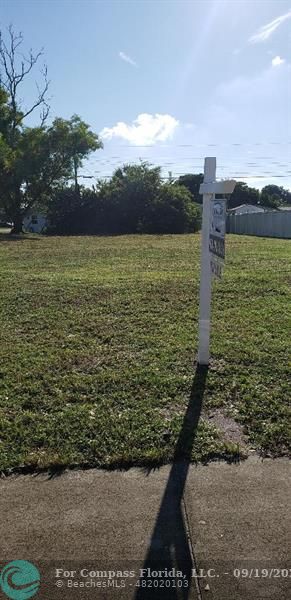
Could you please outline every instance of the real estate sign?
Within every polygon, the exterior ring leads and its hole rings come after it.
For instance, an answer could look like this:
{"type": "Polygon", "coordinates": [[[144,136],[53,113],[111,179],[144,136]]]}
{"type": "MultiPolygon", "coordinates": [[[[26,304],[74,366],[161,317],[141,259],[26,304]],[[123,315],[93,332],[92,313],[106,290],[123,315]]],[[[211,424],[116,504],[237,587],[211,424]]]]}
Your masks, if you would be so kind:
{"type": "Polygon", "coordinates": [[[204,163],[204,180],[201,184],[199,190],[203,197],[202,225],[201,246],[201,267],[200,290],[199,313],[199,334],[198,363],[201,365],[209,365],[209,357],[210,324],[211,304],[211,275],[221,277],[222,269],[224,261],[225,249],[224,245],[225,233],[226,201],[215,199],[215,194],[224,196],[233,192],[236,182],[233,180],[228,180],[216,181],[216,157],[206,157],[204,163]]]}
{"type": "Polygon", "coordinates": [[[211,273],[215,276],[221,278],[223,264],[225,257],[225,234],[226,212],[226,199],[215,199],[215,198],[210,201],[210,215],[209,238],[209,245],[210,259],[211,273]]]}

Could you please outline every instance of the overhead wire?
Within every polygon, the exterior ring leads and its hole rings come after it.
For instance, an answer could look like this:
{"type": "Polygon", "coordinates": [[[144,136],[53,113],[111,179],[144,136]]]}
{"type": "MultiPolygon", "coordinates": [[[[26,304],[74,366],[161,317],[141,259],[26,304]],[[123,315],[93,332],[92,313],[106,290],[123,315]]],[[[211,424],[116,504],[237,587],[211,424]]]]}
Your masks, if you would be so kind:
{"type": "MultiPolygon", "coordinates": [[[[106,157],[102,157],[96,164],[87,164],[87,168],[82,177],[98,180],[111,178],[114,171],[125,164],[136,164],[138,160],[143,161],[148,161],[155,166],[160,166],[163,171],[168,170],[173,179],[191,173],[195,170],[199,172],[203,171],[204,156],[177,156],[175,160],[170,156],[162,155],[142,156],[138,158],[135,156],[121,156],[115,153],[106,157]],[[183,171],[176,171],[177,167],[182,167],[183,171]],[[193,164],[193,161],[202,162],[199,164],[193,164]],[[98,165],[102,169],[95,169],[98,165]]],[[[291,170],[286,170],[289,165],[284,159],[273,160],[280,157],[265,155],[259,156],[247,156],[243,157],[235,156],[235,161],[230,164],[217,164],[217,172],[227,170],[229,176],[240,179],[259,179],[290,178],[291,170]],[[276,166],[276,172],[274,173],[271,165],[276,166]],[[259,161],[265,161],[265,164],[260,163],[259,161]]],[[[139,148],[144,148],[149,149],[153,148],[163,150],[181,148],[200,148],[209,147],[218,148],[237,147],[290,146],[291,140],[279,141],[215,143],[199,144],[142,144],[138,145],[126,144],[110,145],[111,149],[129,148],[133,151],[139,148]]],[[[162,180],[169,180],[169,177],[163,175],[162,180]]],[[[224,157],[224,162],[228,162],[228,158],[224,157]]]]}

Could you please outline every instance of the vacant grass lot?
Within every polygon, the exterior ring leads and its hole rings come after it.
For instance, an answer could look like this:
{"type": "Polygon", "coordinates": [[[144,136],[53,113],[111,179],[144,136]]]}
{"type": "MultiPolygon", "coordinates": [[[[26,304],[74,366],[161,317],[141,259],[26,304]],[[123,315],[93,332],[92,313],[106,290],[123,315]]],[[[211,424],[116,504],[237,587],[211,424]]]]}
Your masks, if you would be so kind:
{"type": "MultiPolygon", "coordinates": [[[[16,240],[2,234],[0,238],[0,317],[1,321],[0,372],[0,470],[19,467],[38,468],[71,464],[108,466],[157,463],[171,460],[190,396],[197,348],[199,271],[199,236],[50,237],[27,236],[16,240]]],[[[247,448],[273,455],[286,454],[290,448],[288,402],[290,398],[290,372],[288,368],[288,345],[291,325],[290,321],[291,241],[228,235],[226,268],[222,282],[215,281],[213,297],[212,360],[206,381],[203,412],[193,446],[192,460],[205,460],[216,455],[231,456],[242,450],[211,417],[217,413],[240,423],[247,438],[247,448]]]]}

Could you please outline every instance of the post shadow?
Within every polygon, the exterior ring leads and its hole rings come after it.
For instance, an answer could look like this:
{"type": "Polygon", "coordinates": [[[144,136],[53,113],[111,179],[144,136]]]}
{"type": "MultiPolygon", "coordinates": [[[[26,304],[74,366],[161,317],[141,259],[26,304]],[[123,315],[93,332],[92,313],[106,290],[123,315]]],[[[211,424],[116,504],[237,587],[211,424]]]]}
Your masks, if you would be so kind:
{"type": "Polygon", "coordinates": [[[187,587],[173,587],[174,578],[170,577],[171,587],[141,587],[142,577],[139,581],[139,586],[135,595],[135,600],[147,600],[155,598],[159,600],[186,600],[189,596],[192,582],[191,577],[192,568],[195,568],[190,548],[187,530],[184,520],[182,505],[183,495],[191,459],[192,449],[201,412],[208,370],[208,366],[201,366],[197,365],[191,389],[190,398],[174,453],[173,462],[158,513],[147,554],[142,568],[152,571],[174,568],[178,571],[182,571],[185,576],[184,582],[188,583],[187,587]]]}

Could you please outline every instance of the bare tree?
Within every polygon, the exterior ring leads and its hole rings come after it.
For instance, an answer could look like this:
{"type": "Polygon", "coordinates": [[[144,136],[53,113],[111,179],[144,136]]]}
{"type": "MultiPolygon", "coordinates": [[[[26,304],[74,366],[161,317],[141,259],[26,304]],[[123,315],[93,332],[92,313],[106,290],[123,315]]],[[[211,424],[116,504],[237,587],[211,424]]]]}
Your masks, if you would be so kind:
{"type": "Polygon", "coordinates": [[[19,94],[19,89],[21,85],[36,64],[43,55],[43,49],[35,54],[30,50],[27,56],[23,55],[20,49],[23,42],[23,36],[21,32],[16,34],[11,24],[8,29],[8,38],[7,42],[3,39],[3,35],[0,31],[0,86],[6,90],[9,95],[9,100],[11,108],[12,122],[12,138],[15,138],[15,132],[18,126],[22,124],[25,119],[38,108],[40,109],[40,125],[43,126],[49,114],[50,107],[48,103],[47,93],[49,86],[49,82],[47,76],[47,68],[45,64],[41,70],[43,81],[42,87],[36,84],[37,92],[36,97],[30,107],[22,107],[22,103],[19,94]]]}

